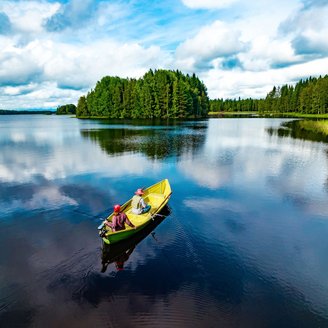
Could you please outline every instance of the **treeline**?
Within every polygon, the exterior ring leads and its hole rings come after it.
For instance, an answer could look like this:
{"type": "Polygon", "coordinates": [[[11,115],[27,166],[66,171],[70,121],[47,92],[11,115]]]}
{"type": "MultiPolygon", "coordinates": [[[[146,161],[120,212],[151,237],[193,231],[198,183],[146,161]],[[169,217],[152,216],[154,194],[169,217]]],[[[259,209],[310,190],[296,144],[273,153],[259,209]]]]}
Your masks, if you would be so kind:
{"type": "Polygon", "coordinates": [[[76,114],[76,106],[73,104],[66,104],[68,105],[59,106],[56,111],[57,116],[58,115],[75,114],[76,114]]]}
{"type": "Polygon", "coordinates": [[[49,115],[54,114],[54,111],[48,110],[8,110],[0,109],[0,115],[18,115],[35,114],[44,114],[49,115]]]}
{"type": "Polygon", "coordinates": [[[221,99],[210,100],[210,112],[254,111],[278,113],[284,113],[293,112],[305,114],[323,114],[328,113],[328,75],[317,78],[311,77],[307,79],[299,81],[295,86],[289,85],[284,85],[280,87],[274,87],[267,95],[265,99],[229,99],[225,100],[221,99]]]}
{"type": "Polygon", "coordinates": [[[269,92],[262,105],[260,110],[275,112],[282,112],[286,113],[291,112],[297,112],[307,114],[323,114],[328,113],[328,75],[323,77],[315,78],[311,77],[305,80],[300,80],[295,86],[285,85],[279,88],[275,87],[269,92]]]}
{"type": "Polygon", "coordinates": [[[206,87],[194,73],[192,76],[182,74],[180,71],[162,70],[149,70],[141,79],[127,79],[116,77],[107,76],[101,79],[96,85],[95,89],[90,91],[86,96],[81,96],[77,104],[76,113],[77,117],[95,117],[118,118],[176,118],[199,117],[206,116],[209,110],[209,100],[206,87]]]}
{"type": "Polygon", "coordinates": [[[210,100],[210,112],[237,112],[254,111],[258,111],[259,109],[259,105],[260,101],[255,99],[247,98],[249,99],[242,99],[238,98],[240,99],[220,99],[210,100]]]}

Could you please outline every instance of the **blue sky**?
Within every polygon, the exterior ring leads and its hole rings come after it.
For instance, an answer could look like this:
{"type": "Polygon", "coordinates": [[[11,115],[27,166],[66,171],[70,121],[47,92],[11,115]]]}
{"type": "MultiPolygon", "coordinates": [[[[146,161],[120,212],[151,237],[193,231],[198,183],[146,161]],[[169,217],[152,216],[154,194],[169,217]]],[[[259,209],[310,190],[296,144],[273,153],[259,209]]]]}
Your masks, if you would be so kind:
{"type": "Polygon", "coordinates": [[[54,108],[61,104],[76,103],[79,97],[95,86],[96,82],[106,75],[125,77],[140,77],[151,68],[178,69],[185,73],[196,73],[206,84],[210,98],[263,97],[276,85],[292,84],[303,78],[328,74],[328,2],[324,0],[269,0],[255,1],[233,0],[169,0],[165,1],[133,0],[94,1],[90,0],[40,1],[1,0],[0,5],[0,108],[9,109],[54,108]]]}

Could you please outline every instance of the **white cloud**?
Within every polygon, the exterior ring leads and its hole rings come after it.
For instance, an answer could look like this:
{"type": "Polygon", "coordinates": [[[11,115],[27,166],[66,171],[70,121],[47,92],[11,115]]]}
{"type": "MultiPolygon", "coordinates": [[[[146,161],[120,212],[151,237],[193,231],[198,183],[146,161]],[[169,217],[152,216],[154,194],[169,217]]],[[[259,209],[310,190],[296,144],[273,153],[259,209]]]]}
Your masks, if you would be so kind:
{"type": "MultiPolygon", "coordinates": [[[[125,77],[139,77],[151,68],[163,67],[170,58],[157,46],[145,47],[134,41],[126,42],[117,41],[114,36],[107,36],[103,34],[97,37],[91,36],[91,31],[94,26],[94,21],[90,26],[81,24],[81,29],[85,28],[86,41],[82,32],[67,39],[67,35],[57,33],[46,33],[44,24],[45,20],[66,8],[74,9],[75,17],[77,21],[79,14],[85,14],[86,10],[82,8],[78,10],[74,1],[67,7],[60,7],[58,3],[54,4],[43,2],[32,1],[28,3],[5,1],[0,6],[0,11],[3,10],[10,19],[14,34],[0,37],[1,50],[0,55],[0,94],[2,107],[7,109],[56,107],[66,101],[70,103],[77,103],[79,96],[92,88],[99,79],[106,75],[111,75],[125,77]]],[[[99,8],[99,15],[101,9],[114,10],[110,17],[117,17],[122,15],[115,4],[105,8],[103,4],[99,8]]],[[[101,19],[103,24],[107,23],[102,13],[101,19]]],[[[89,0],[87,8],[93,4],[89,0]]],[[[95,13],[98,7],[93,7],[95,13]]]]}
{"type": "Polygon", "coordinates": [[[81,94],[92,88],[98,80],[107,75],[126,77],[141,77],[150,67],[155,68],[161,67],[161,63],[168,62],[169,58],[163,53],[159,47],[153,46],[145,48],[136,43],[122,44],[109,39],[103,39],[87,45],[60,43],[50,40],[35,40],[20,48],[11,44],[0,53],[0,84],[7,85],[0,93],[6,95],[18,95],[14,102],[9,98],[3,98],[3,104],[8,109],[22,108],[27,105],[18,100],[25,99],[25,103],[33,99],[32,107],[46,108],[62,104],[65,99],[70,103],[76,103],[81,94]],[[38,89],[28,95],[19,95],[18,92],[24,89],[26,94],[27,87],[13,88],[18,84],[28,84],[37,84],[38,89]],[[41,98],[45,100],[43,104],[34,102],[41,98]],[[49,97],[56,98],[54,102],[49,101],[49,97]]]}
{"type": "Polygon", "coordinates": [[[204,27],[192,38],[188,39],[179,46],[176,51],[176,57],[181,66],[185,66],[186,69],[192,70],[205,64],[211,63],[211,61],[219,57],[223,57],[230,56],[245,50],[246,44],[241,41],[241,32],[232,26],[220,21],[216,21],[212,24],[204,27]]]}
{"type": "Polygon", "coordinates": [[[15,1],[8,0],[0,2],[0,10],[3,14],[4,24],[10,24],[10,31],[0,35],[0,95],[1,107],[7,109],[58,106],[65,102],[76,103],[79,97],[95,86],[96,82],[107,74],[123,77],[140,77],[151,68],[179,69],[186,73],[197,73],[206,84],[210,97],[263,97],[276,85],[295,82],[300,78],[327,74],[328,42],[326,36],[328,32],[328,7],[324,2],[303,4],[300,0],[285,1],[281,0],[242,3],[238,1],[238,6],[230,6],[234,1],[211,1],[183,0],[184,5],[197,10],[181,12],[181,4],[168,8],[152,3],[145,11],[135,3],[119,1],[109,3],[88,1],[81,8],[75,0],[64,4],[42,1],[15,1]],[[224,10],[207,10],[224,8],[224,10]]]}
{"type": "Polygon", "coordinates": [[[85,91],[68,89],[59,89],[55,82],[44,82],[42,83],[32,83],[26,86],[9,86],[1,88],[0,87],[1,107],[8,109],[18,109],[49,108],[55,108],[59,105],[75,102],[85,91]]]}
{"type": "Polygon", "coordinates": [[[297,62],[302,60],[302,58],[295,55],[290,42],[286,40],[271,40],[265,37],[259,37],[252,41],[252,45],[247,53],[240,53],[238,56],[243,64],[244,70],[249,71],[264,71],[269,69],[275,66],[286,66],[297,62]]]}
{"type": "Polygon", "coordinates": [[[20,32],[39,33],[43,31],[43,27],[42,27],[44,19],[45,19],[51,16],[57,11],[59,7],[59,3],[51,3],[43,1],[10,1],[1,1],[0,7],[0,11],[5,12],[8,16],[13,27],[16,32],[20,32]]]}
{"type": "Polygon", "coordinates": [[[32,92],[37,88],[37,85],[32,83],[26,86],[24,85],[18,86],[8,86],[3,88],[3,94],[7,96],[15,96],[32,92]]]}
{"type": "Polygon", "coordinates": [[[298,12],[282,23],[280,28],[281,32],[289,34],[292,38],[292,44],[296,52],[300,54],[316,54],[320,55],[324,54],[328,54],[328,41],[327,37],[328,31],[328,22],[327,18],[328,14],[328,3],[324,6],[317,6],[297,11],[298,12]]]}
{"type": "Polygon", "coordinates": [[[243,71],[239,70],[235,71],[222,71],[218,69],[213,69],[200,75],[207,86],[208,90],[209,96],[213,98],[238,98],[239,96],[259,98],[264,96],[270,91],[271,91],[274,85],[292,84],[296,83],[299,79],[311,76],[318,76],[321,74],[326,74],[328,71],[328,58],[324,58],[291,66],[278,69],[271,68],[271,69],[255,71],[243,71]]]}
{"type": "Polygon", "coordinates": [[[122,20],[126,17],[131,13],[130,9],[128,5],[123,3],[100,3],[99,5],[97,18],[97,22],[100,26],[105,27],[109,25],[113,20],[122,20]]]}
{"type": "Polygon", "coordinates": [[[194,9],[218,9],[222,8],[227,7],[233,3],[237,1],[238,0],[182,0],[183,4],[188,7],[194,9]]]}
{"type": "Polygon", "coordinates": [[[12,45],[10,45],[5,48],[3,48],[0,54],[0,85],[11,85],[26,84],[31,81],[36,80],[41,73],[41,68],[36,57],[35,59],[28,50],[19,48],[12,45]]]}

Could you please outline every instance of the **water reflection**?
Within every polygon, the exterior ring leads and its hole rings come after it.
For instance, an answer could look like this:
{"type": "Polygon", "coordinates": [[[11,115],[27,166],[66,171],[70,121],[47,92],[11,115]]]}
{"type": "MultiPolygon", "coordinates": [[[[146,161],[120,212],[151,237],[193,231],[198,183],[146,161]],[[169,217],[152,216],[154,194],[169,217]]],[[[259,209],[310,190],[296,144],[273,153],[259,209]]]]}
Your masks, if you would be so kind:
{"type": "Polygon", "coordinates": [[[201,123],[196,125],[174,126],[148,126],[141,128],[134,128],[131,126],[124,126],[126,127],[112,125],[107,129],[80,130],[83,137],[99,143],[100,147],[110,155],[121,154],[129,152],[145,154],[149,158],[153,160],[157,159],[162,160],[169,157],[179,157],[183,154],[188,153],[193,153],[202,146],[205,140],[206,125],[201,123]]]}
{"type": "Polygon", "coordinates": [[[167,204],[156,217],[154,221],[150,222],[144,229],[133,236],[133,237],[118,243],[110,245],[103,243],[102,252],[102,267],[101,272],[105,272],[109,264],[114,263],[117,271],[124,270],[124,263],[127,262],[130,256],[138,244],[146,237],[151,233],[154,239],[156,240],[155,233],[152,232],[165,218],[171,214],[171,210],[167,204]]]}
{"type": "Polygon", "coordinates": [[[53,326],[114,326],[257,327],[326,327],[328,322],[327,299],[327,241],[328,225],[327,178],[328,172],[326,144],[269,134],[267,128],[278,129],[283,119],[212,119],[205,121],[155,124],[151,122],[136,125],[120,121],[116,123],[49,117],[44,119],[10,118],[11,122],[3,123],[0,118],[0,326],[48,326],[50,320],[53,326]],[[129,199],[135,188],[153,183],[164,177],[170,178],[175,192],[169,203],[173,210],[171,217],[156,228],[157,235],[138,235],[133,242],[102,249],[96,230],[100,218],[108,214],[114,204],[129,199]],[[115,263],[124,268],[124,272],[118,272],[115,263]]]}
{"type": "Polygon", "coordinates": [[[294,121],[291,121],[282,123],[280,127],[278,128],[268,128],[267,131],[269,135],[277,135],[280,137],[290,137],[296,139],[308,140],[312,141],[323,142],[328,142],[328,136],[324,135],[325,134],[316,133],[312,131],[306,130],[301,127],[299,119],[294,121]]]}

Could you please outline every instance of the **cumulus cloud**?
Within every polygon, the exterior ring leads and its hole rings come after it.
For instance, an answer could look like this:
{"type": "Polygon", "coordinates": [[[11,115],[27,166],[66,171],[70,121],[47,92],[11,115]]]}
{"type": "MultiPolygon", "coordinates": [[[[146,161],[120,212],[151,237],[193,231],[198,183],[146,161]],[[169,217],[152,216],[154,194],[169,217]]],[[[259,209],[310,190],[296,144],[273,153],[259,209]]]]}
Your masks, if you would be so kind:
{"type": "Polygon", "coordinates": [[[78,98],[92,88],[98,80],[107,75],[111,75],[123,77],[140,77],[150,68],[157,68],[168,67],[171,60],[169,55],[161,50],[159,46],[153,45],[145,46],[137,41],[132,40],[125,42],[105,33],[110,29],[111,20],[117,21],[129,12],[127,5],[119,6],[119,2],[108,5],[92,1],[79,2],[74,0],[64,4],[33,1],[28,2],[17,2],[14,7],[11,0],[0,4],[0,33],[0,85],[1,107],[8,109],[34,108],[45,108],[56,107],[66,101],[70,103],[77,103],[78,98]],[[2,30],[7,30],[9,25],[12,30],[11,36],[1,35],[2,30]],[[67,36],[66,28],[74,29],[74,34],[67,36]]]}
{"type": "Polygon", "coordinates": [[[326,36],[328,33],[328,23],[327,19],[328,13],[328,6],[327,2],[317,3],[311,2],[307,2],[305,7],[302,8],[281,24],[280,29],[281,33],[284,33],[290,35],[292,39],[291,43],[296,53],[302,55],[314,55],[320,57],[328,54],[328,40],[326,36]]]}
{"type": "Polygon", "coordinates": [[[54,15],[45,20],[44,25],[46,29],[50,32],[56,32],[61,31],[69,27],[73,27],[77,28],[84,27],[86,22],[93,17],[93,15],[97,8],[92,0],[85,0],[82,2],[78,0],[72,0],[66,4],[62,5],[54,15]]]}
{"type": "Polygon", "coordinates": [[[1,107],[7,109],[47,109],[55,108],[59,105],[75,102],[84,92],[85,94],[87,90],[60,89],[55,83],[43,82],[41,83],[31,83],[27,85],[13,86],[7,86],[0,88],[1,107]]]}
{"type": "MultiPolygon", "coordinates": [[[[327,25],[325,18],[327,14],[327,6],[310,5],[304,6],[298,2],[293,1],[286,6],[281,2],[274,5],[271,1],[266,1],[267,10],[258,5],[250,5],[244,15],[237,18],[234,22],[233,30],[240,31],[239,40],[242,47],[232,54],[226,53],[212,60],[206,60],[205,56],[196,58],[204,58],[204,62],[208,64],[206,68],[195,65],[197,59],[184,53],[182,57],[185,61],[178,61],[184,69],[193,67],[207,86],[211,98],[227,98],[250,97],[259,98],[264,97],[271,90],[274,85],[294,84],[301,78],[326,74],[328,70],[327,61],[327,42],[325,38],[327,25]],[[282,14],[280,6],[284,6],[285,10],[282,14]]],[[[193,52],[198,55],[196,46],[193,52]]]]}
{"type": "Polygon", "coordinates": [[[219,97],[226,98],[237,98],[242,95],[246,97],[260,98],[264,96],[270,91],[275,84],[277,86],[285,84],[294,84],[300,80],[312,76],[318,76],[321,74],[325,74],[328,70],[328,57],[307,62],[301,63],[296,65],[280,68],[272,68],[255,71],[243,71],[239,70],[231,71],[225,71],[214,69],[208,71],[201,74],[203,80],[207,86],[210,97],[215,98],[219,97]]]}
{"type": "Polygon", "coordinates": [[[52,104],[56,107],[66,101],[76,103],[79,96],[94,87],[95,83],[105,75],[114,75],[122,77],[140,77],[151,68],[179,69],[185,73],[196,73],[205,82],[211,97],[257,97],[264,97],[276,84],[295,83],[299,78],[327,74],[328,42],[325,37],[328,32],[328,25],[325,18],[328,14],[326,1],[272,0],[244,3],[242,9],[233,5],[233,0],[212,1],[184,0],[183,4],[189,8],[203,10],[181,10],[181,3],[167,8],[149,1],[147,8],[136,3],[117,0],[108,3],[89,0],[82,2],[75,0],[57,2],[4,0],[0,2],[0,94],[1,106],[8,109],[23,108],[27,103],[43,109],[52,104]],[[29,98],[37,93],[35,101],[29,98]]]}
{"type": "Polygon", "coordinates": [[[27,84],[31,81],[37,81],[42,73],[42,68],[41,68],[37,58],[34,58],[29,48],[21,49],[17,47],[10,46],[2,50],[0,54],[0,85],[16,85],[27,84]]]}
{"type": "MultiPolygon", "coordinates": [[[[43,95],[44,104],[38,103],[38,108],[48,108],[52,106],[58,106],[70,94],[73,98],[69,99],[68,103],[76,103],[81,94],[94,86],[97,81],[106,75],[111,75],[125,77],[140,77],[151,67],[157,68],[166,60],[159,47],[153,46],[145,48],[136,43],[121,44],[109,39],[95,41],[87,45],[79,45],[55,42],[51,40],[36,40],[29,43],[24,47],[20,47],[10,44],[0,53],[0,84],[3,88],[0,92],[5,95],[13,94],[17,96],[26,94],[29,89],[25,88],[10,88],[25,85],[37,84],[39,88],[38,97],[34,98],[34,104],[43,95]],[[59,94],[60,89],[65,89],[59,94]]],[[[13,105],[9,103],[10,99],[7,98],[8,102],[4,98],[3,105],[8,105],[7,109],[23,107],[26,103],[20,103],[18,97],[13,105]]]]}
{"type": "Polygon", "coordinates": [[[220,21],[216,21],[212,24],[204,27],[192,38],[185,41],[177,47],[176,55],[178,62],[181,66],[185,66],[185,69],[193,70],[204,67],[211,68],[213,65],[212,61],[217,58],[221,58],[234,55],[246,49],[246,44],[241,41],[241,32],[225,23],[220,21]]]}
{"type": "Polygon", "coordinates": [[[38,85],[34,83],[31,83],[27,85],[11,86],[7,86],[2,89],[3,94],[5,95],[12,96],[21,95],[25,95],[30,93],[37,89],[38,85]]]}
{"type": "Polygon", "coordinates": [[[274,39],[260,36],[253,40],[249,49],[248,52],[238,54],[238,57],[246,71],[264,71],[273,68],[278,68],[287,66],[295,64],[301,62],[302,58],[296,55],[293,50],[291,44],[288,40],[274,39]]]}
{"type": "Polygon", "coordinates": [[[12,31],[24,38],[34,38],[36,35],[36,33],[40,33],[44,30],[42,26],[44,20],[53,15],[57,11],[59,7],[59,3],[51,3],[43,1],[12,1],[8,0],[6,1],[1,1],[0,9],[8,18],[10,22],[12,31]]]}
{"type": "Polygon", "coordinates": [[[194,9],[218,9],[226,7],[230,5],[235,2],[237,1],[235,0],[182,0],[183,4],[188,7],[194,9]]]}

